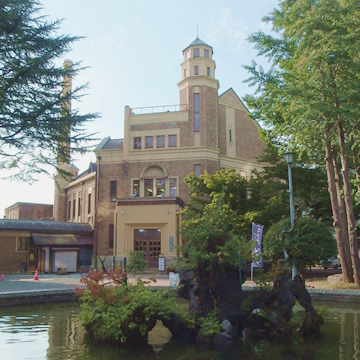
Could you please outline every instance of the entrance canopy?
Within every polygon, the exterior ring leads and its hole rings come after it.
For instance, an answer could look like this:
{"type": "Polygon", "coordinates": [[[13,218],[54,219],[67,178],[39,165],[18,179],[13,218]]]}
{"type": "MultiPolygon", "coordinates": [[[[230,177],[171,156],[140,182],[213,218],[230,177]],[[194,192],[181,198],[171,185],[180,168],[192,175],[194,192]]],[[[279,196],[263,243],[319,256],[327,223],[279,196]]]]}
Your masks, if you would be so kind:
{"type": "Polygon", "coordinates": [[[32,238],[36,246],[74,246],[89,245],[93,245],[93,238],[89,236],[85,236],[70,234],[38,234],[40,233],[34,234],[33,232],[32,238]]]}

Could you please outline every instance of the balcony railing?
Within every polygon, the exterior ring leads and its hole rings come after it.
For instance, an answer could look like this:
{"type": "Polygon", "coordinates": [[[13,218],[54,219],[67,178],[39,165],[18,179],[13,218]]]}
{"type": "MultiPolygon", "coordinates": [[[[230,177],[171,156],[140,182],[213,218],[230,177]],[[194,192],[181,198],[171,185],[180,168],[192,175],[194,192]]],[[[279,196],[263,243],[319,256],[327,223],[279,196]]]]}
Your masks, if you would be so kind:
{"type": "Polygon", "coordinates": [[[174,105],[167,105],[157,106],[145,107],[131,108],[131,115],[150,114],[154,113],[175,112],[188,110],[188,108],[187,104],[178,104],[174,105]]]}

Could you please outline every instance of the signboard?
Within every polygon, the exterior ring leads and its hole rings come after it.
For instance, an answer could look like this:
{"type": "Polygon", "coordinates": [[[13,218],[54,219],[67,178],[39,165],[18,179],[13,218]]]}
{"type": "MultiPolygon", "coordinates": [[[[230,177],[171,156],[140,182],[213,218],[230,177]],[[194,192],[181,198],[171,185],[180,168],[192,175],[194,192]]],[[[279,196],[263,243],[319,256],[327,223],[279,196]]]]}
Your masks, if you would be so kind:
{"type": "Polygon", "coordinates": [[[164,256],[159,256],[158,261],[158,270],[160,271],[164,271],[165,269],[165,260],[164,256]]]}
{"type": "Polygon", "coordinates": [[[256,241],[256,245],[254,249],[253,250],[253,254],[257,256],[258,257],[260,256],[259,260],[254,262],[252,262],[251,266],[252,268],[257,267],[263,267],[263,261],[261,257],[262,247],[262,243],[263,227],[265,226],[252,223],[252,239],[256,241]]]}

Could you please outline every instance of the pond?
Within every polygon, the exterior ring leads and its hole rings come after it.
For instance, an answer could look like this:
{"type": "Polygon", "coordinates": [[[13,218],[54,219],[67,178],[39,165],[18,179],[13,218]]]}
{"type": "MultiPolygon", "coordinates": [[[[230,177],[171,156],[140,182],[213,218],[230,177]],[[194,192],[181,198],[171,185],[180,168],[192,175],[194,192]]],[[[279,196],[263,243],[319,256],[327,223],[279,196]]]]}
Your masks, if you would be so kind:
{"type": "Polygon", "coordinates": [[[68,360],[75,359],[79,360],[148,359],[192,360],[209,359],[307,359],[325,360],[340,359],[360,359],[360,305],[356,304],[330,303],[322,303],[327,309],[324,315],[325,324],[322,328],[323,337],[305,342],[298,337],[289,345],[272,343],[268,341],[249,342],[240,340],[238,346],[232,351],[226,353],[217,351],[210,351],[187,344],[179,344],[171,340],[171,334],[159,323],[149,335],[149,347],[130,349],[123,349],[113,346],[97,344],[89,339],[76,319],[80,309],[77,303],[56,304],[4,308],[0,308],[0,358],[15,360],[31,359],[68,360]]]}

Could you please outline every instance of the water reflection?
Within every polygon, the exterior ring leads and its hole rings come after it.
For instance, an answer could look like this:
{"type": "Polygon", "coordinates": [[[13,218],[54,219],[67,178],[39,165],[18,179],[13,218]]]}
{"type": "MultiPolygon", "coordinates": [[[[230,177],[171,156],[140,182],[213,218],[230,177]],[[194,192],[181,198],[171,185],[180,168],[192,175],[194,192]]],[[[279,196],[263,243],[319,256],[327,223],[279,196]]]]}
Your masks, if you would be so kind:
{"type": "Polygon", "coordinates": [[[334,304],[324,303],[328,310],[324,316],[325,324],[322,330],[323,336],[319,339],[313,339],[305,341],[295,336],[292,344],[278,344],[267,341],[260,341],[251,343],[240,341],[235,350],[229,352],[211,351],[186,344],[180,344],[171,339],[171,334],[159,323],[149,335],[149,345],[143,347],[124,349],[115,346],[95,343],[87,337],[80,323],[75,321],[80,309],[78,304],[71,303],[7,308],[0,309],[0,358],[16,360],[22,359],[75,360],[111,360],[120,358],[128,360],[165,359],[177,360],[182,359],[200,360],[205,359],[290,359],[323,360],[339,359],[343,360],[354,359],[360,359],[360,305],[352,304],[334,304]]]}

